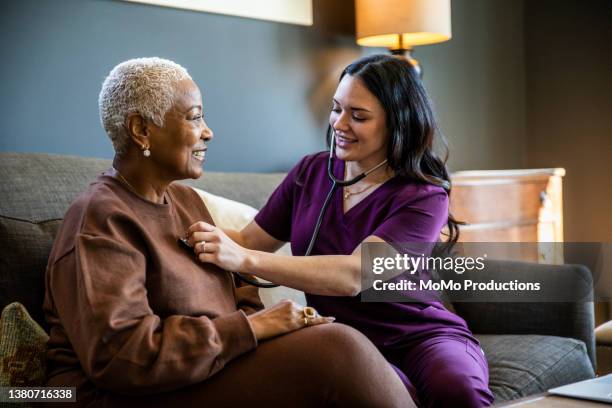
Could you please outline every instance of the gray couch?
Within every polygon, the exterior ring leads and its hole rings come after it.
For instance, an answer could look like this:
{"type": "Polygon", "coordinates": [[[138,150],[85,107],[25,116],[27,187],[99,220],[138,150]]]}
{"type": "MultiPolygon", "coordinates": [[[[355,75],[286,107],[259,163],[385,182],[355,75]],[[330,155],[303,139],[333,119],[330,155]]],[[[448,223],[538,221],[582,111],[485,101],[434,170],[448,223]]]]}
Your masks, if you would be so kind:
{"type": "MultiPolygon", "coordinates": [[[[595,363],[593,305],[588,303],[458,303],[454,305],[456,312],[463,317],[481,342],[489,363],[490,371],[490,386],[498,402],[505,401],[544,391],[552,387],[593,377],[595,363]]],[[[103,170],[109,168],[110,160],[39,154],[0,153],[0,308],[13,301],[20,301],[41,325],[46,328],[41,309],[44,286],[44,274],[47,257],[64,213],[72,199],[80,192],[103,170]]],[[[282,178],[283,174],[240,174],[207,172],[202,179],[187,183],[215,194],[246,203],[257,208],[262,206],[270,193],[282,178]]],[[[547,279],[576,279],[576,285],[592,284],[588,269],[578,266],[549,266],[516,262],[489,261],[486,271],[493,278],[503,275],[505,279],[512,279],[535,267],[547,279]]]]}

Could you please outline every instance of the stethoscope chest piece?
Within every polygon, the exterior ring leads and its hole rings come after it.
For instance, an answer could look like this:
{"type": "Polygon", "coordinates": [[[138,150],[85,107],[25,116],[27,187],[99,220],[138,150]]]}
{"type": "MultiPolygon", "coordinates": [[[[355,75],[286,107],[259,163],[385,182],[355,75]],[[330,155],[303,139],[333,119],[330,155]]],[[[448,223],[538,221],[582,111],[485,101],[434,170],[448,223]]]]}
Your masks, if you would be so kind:
{"type": "MultiPolygon", "coordinates": [[[[248,284],[261,288],[272,288],[280,286],[272,283],[262,282],[245,276],[240,273],[236,272],[232,272],[238,279],[248,284]]],[[[193,247],[185,237],[179,237],[178,240],[179,244],[190,251],[193,251],[193,247]]]]}

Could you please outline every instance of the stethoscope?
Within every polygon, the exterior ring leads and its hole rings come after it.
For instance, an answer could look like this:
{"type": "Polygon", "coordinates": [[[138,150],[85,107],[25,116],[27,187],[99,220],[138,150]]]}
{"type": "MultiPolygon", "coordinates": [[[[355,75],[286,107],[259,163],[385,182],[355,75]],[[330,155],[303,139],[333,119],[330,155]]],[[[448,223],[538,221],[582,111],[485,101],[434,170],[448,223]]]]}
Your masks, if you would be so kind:
{"type": "MultiPolygon", "coordinates": [[[[386,159],[377,165],[349,180],[341,180],[335,177],[333,173],[333,167],[335,151],[335,132],[330,131],[330,149],[327,166],[327,174],[329,179],[332,183],[331,187],[325,199],[319,214],[308,246],[304,256],[309,256],[318,237],[319,231],[323,220],[331,202],[332,197],[338,188],[350,186],[355,184],[363,179],[387,163],[388,160],[386,159]]],[[[238,279],[248,284],[261,288],[272,288],[281,286],[277,284],[257,281],[237,272],[233,272],[238,279]]],[[[182,238],[179,241],[191,248],[186,239],[182,238]]]]}

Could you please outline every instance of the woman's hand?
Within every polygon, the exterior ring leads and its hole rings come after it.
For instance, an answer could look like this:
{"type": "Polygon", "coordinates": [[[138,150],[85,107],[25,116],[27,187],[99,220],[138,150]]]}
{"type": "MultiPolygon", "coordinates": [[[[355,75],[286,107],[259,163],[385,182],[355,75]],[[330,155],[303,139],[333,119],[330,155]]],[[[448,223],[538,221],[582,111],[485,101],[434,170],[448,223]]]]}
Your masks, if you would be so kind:
{"type": "Polygon", "coordinates": [[[325,317],[319,316],[313,308],[307,308],[314,312],[315,317],[307,317],[304,308],[300,305],[290,300],[283,300],[273,306],[255,313],[248,316],[248,319],[258,341],[261,341],[297,330],[307,326],[329,323],[334,321],[335,317],[325,317]]]}
{"type": "Polygon", "coordinates": [[[187,240],[193,248],[196,255],[201,262],[207,262],[212,263],[226,270],[236,272],[242,272],[247,255],[249,250],[240,246],[225,234],[223,230],[205,222],[197,222],[189,227],[187,240]]]}

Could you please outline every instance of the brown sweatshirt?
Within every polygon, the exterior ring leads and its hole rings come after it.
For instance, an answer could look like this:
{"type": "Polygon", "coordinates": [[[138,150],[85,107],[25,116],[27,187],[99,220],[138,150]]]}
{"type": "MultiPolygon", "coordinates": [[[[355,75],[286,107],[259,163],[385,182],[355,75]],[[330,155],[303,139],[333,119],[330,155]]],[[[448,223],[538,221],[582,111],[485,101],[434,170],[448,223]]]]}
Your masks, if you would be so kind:
{"type": "Polygon", "coordinates": [[[227,362],[257,346],[257,341],[245,314],[262,308],[256,288],[249,286],[239,287],[232,274],[213,265],[199,263],[193,253],[179,244],[178,240],[195,221],[213,222],[197,193],[189,188],[173,182],[165,193],[165,204],[158,204],[145,200],[108,174],[103,174],[73,202],[66,214],[48,261],[44,310],[51,328],[48,346],[49,385],[77,385],[77,396],[92,395],[106,390],[124,394],[139,395],[172,390],[204,380],[222,369],[227,362]]]}

